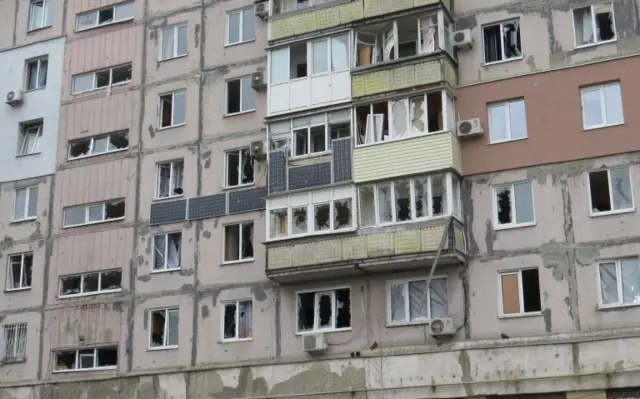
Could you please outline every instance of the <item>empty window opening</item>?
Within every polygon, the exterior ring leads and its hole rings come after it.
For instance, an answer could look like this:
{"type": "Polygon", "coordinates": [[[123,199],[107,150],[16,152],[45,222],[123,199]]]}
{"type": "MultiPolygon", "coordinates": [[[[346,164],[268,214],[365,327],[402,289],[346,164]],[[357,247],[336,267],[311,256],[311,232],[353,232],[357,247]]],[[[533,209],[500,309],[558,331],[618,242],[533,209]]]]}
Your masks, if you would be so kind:
{"type": "Polygon", "coordinates": [[[448,317],[447,280],[444,278],[432,278],[429,289],[426,289],[426,280],[395,281],[388,283],[388,321],[392,324],[398,324],[421,323],[437,317],[448,317]]]}
{"type": "Polygon", "coordinates": [[[518,58],[522,56],[522,52],[519,20],[513,20],[487,26],[483,28],[485,63],[489,63],[496,62],[518,58]]]}
{"type": "Polygon", "coordinates": [[[314,204],[314,216],[315,224],[314,231],[323,231],[330,230],[330,224],[331,220],[330,211],[331,207],[329,203],[325,204],[314,204]]]}
{"type": "Polygon", "coordinates": [[[170,162],[159,164],[158,169],[157,198],[161,199],[175,197],[183,195],[183,185],[184,163],[182,160],[170,162]]]}
{"type": "Polygon", "coordinates": [[[1,341],[0,354],[0,362],[20,362],[26,360],[27,327],[27,323],[15,323],[3,326],[3,340],[1,341]]]}
{"type": "Polygon", "coordinates": [[[532,182],[523,182],[497,187],[495,190],[496,217],[498,226],[506,226],[533,223],[535,221],[532,188],[532,182]]]}
{"type": "Polygon", "coordinates": [[[156,271],[179,269],[181,264],[181,233],[167,233],[165,234],[159,234],[154,236],[154,264],[153,269],[156,271]]]}
{"type": "Polygon", "coordinates": [[[116,219],[124,218],[125,214],[125,202],[122,200],[118,201],[108,202],[105,205],[105,220],[116,219]]]}
{"type": "Polygon", "coordinates": [[[128,2],[126,3],[122,3],[105,8],[78,14],[76,18],[76,31],[84,30],[126,21],[133,19],[134,13],[134,2],[128,2]]]}
{"type": "Polygon", "coordinates": [[[227,81],[227,87],[226,91],[227,99],[227,107],[226,111],[227,115],[230,115],[244,112],[255,111],[256,107],[255,102],[255,91],[251,86],[251,77],[249,76],[227,81]]]}
{"type": "Polygon", "coordinates": [[[10,255],[8,260],[7,283],[6,290],[16,290],[30,288],[32,280],[33,253],[24,253],[22,254],[10,255]]]}
{"type": "Polygon", "coordinates": [[[410,182],[409,180],[402,180],[394,182],[395,194],[395,203],[396,221],[407,221],[412,219],[411,195],[410,182]]]}
{"type": "Polygon", "coordinates": [[[248,260],[253,259],[253,222],[247,222],[238,224],[230,225],[225,226],[225,249],[224,262],[230,262],[248,260]]]}
{"type": "Polygon", "coordinates": [[[223,325],[223,340],[240,340],[247,339],[252,337],[252,301],[248,300],[236,301],[224,304],[223,325]]]}
{"type": "Polygon", "coordinates": [[[600,294],[600,304],[604,306],[619,306],[640,303],[640,264],[637,258],[623,259],[604,261],[599,264],[600,294]]]}
{"type": "Polygon", "coordinates": [[[128,149],[129,142],[128,139],[128,132],[120,132],[107,135],[97,136],[89,138],[71,141],[69,144],[69,160],[74,159],[103,154],[120,151],[128,149]]]}
{"type": "Polygon", "coordinates": [[[348,199],[337,200],[333,202],[334,206],[334,229],[337,230],[353,227],[352,212],[352,201],[349,197],[348,199]]]}
{"type": "Polygon", "coordinates": [[[117,292],[121,291],[122,273],[120,270],[107,271],[68,276],[64,276],[60,278],[60,288],[59,297],[79,295],[94,295],[112,292],[117,292]]]}
{"type": "Polygon", "coordinates": [[[234,187],[251,184],[254,182],[254,161],[250,153],[249,147],[244,149],[230,151],[226,153],[227,164],[226,166],[227,176],[226,187],[234,187]]]}
{"type": "Polygon", "coordinates": [[[631,209],[634,203],[631,185],[630,172],[628,167],[596,171],[589,173],[589,182],[592,212],[593,214],[631,209]]]}
{"type": "Polygon", "coordinates": [[[187,55],[187,24],[182,25],[173,26],[162,29],[160,59],[161,61],[183,56],[187,55]]]}
{"type": "Polygon", "coordinates": [[[616,38],[616,31],[611,2],[602,4],[596,4],[576,9],[573,12],[575,32],[576,46],[583,46],[591,44],[595,44],[615,40],[616,38]]]}
{"type": "Polygon", "coordinates": [[[351,327],[350,292],[349,288],[340,289],[316,292],[298,293],[298,307],[297,313],[298,323],[298,331],[301,332],[343,329],[351,327]]]}
{"type": "Polygon", "coordinates": [[[46,87],[47,78],[48,62],[48,58],[46,57],[33,60],[27,62],[27,74],[26,90],[33,90],[42,88],[46,87]]]}
{"type": "Polygon", "coordinates": [[[541,311],[541,302],[539,280],[538,269],[526,269],[515,272],[503,273],[500,275],[502,312],[503,315],[511,315],[522,314],[541,311]]]}
{"type": "Polygon", "coordinates": [[[177,92],[165,94],[160,96],[160,127],[164,128],[182,125],[186,123],[186,91],[179,91],[177,92]]]}
{"type": "Polygon", "coordinates": [[[43,122],[36,122],[34,123],[26,123],[21,125],[21,135],[19,144],[18,155],[22,156],[27,155],[36,154],[40,152],[40,142],[42,137],[43,129],[43,122]]]}
{"type": "Polygon", "coordinates": [[[166,309],[149,311],[151,315],[150,320],[150,348],[177,347],[179,342],[179,310],[175,308],[173,309],[166,309]]]}
{"type": "Polygon", "coordinates": [[[17,189],[15,191],[13,209],[13,221],[17,221],[33,219],[37,217],[37,211],[38,195],[39,191],[38,186],[34,186],[30,187],[17,189]]]}
{"type": "Polygon", "coordinates": [[[113,347],[93,348],[68,351],[60,351],[55,353],[55,361],[54,372],[74,370],[101,369],[112,369],[116,367],[118,363],[118,354],[117,347],[113,347]]]}
{"type": "Polygon", "coordinates": [[[297,43],[289,46],[290,62],[290,79],[295,79],[300,78],[307,77],[307,43],[297,43]]]}

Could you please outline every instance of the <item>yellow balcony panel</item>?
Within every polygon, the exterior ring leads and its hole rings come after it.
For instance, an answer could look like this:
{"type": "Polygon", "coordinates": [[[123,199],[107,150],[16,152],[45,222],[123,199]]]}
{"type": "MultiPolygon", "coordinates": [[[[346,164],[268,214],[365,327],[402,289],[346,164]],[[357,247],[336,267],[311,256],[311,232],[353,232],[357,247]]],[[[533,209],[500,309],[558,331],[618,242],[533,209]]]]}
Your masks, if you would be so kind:
{"type": "Polygon", "coordinates": [[[403,139],[362,146],[354,148],[353,179],[356,184],[417,174],[426,174],[440,170],[453,169],[462,175],[461,148],[459,140],[452,132],[440,132],[403,139]]]}
{"type": "Polygon", "coordinates": [[[375,0],[364,0],[364,10],[365,18],[370,18],[407,10],[414,8],[441,4],[448,9],[450,9],[450,0],[375,0]]]}
{"type": "Polygon", "coordinates": [[[267,276],[280,283],[310,281],[394,270],[406,270],[420,268],[429,271],[443,237],[448,222],[452,220],[437,267],[463,264],[466,249],[463,225],[456,219],[445,218],[416,224],[387,227],[385,231],[365,229],[348,235],[300,239],[291,244],[267,243],[267,276]]]}

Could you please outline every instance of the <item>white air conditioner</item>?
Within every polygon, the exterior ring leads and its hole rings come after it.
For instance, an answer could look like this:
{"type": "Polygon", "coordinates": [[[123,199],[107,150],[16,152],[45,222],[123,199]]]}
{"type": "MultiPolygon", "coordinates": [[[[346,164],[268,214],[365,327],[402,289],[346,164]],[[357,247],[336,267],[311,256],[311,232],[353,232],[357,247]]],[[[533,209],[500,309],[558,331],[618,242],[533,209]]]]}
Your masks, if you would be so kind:
{"type": "Polygon", "coordinates": [[[429,328],[431,336],[450,336],[455,334],[455,329],[453,325],[453,320],[449,317],[445,317],[441,318],[437,318],[433,319],[429,324],[429,328]]]}
{"type": "Polygon", "coordinates": [[[268,6],[269,2],[267,1],[263,1],[261,2],[256,2],[255,7],[255,15],[258,17],[263,20],[267,20],[268,16],[268,6]]]}
{"type": "Polygon", "coordinates": [[[266,158],[265,145],[264,141],[253,141],[250,145],[250,156],[258,160],[262,160],[266,158]]]}
{"type": "Polygon", "coordinates": [[[457,126],[457,133],[460,138],[470,138],[477,137],[483,134],[484,132],[480,118],[475,118],[471,119],[458,121],[457,126]]]}
{"type": "Polygon", "coordinates": [[[473,40],[470,29],[465,29],[463,30],[455,31],[453,34],[453,45],[457,48],[462,50],[472,48],[473,40]]]}
{"type": "Polygon", "coordinates": [[[22,103],[23,99],[23,94],[22,90],[18,89],[17,89],[9,91],[6,95],[6,103],[12,106],[22,103]]]}
{"type": "Polygon", "coordinates": [[[314,334],[308,335],[303,336],[303,350],[308,353],[322,353],[326,351],[327,347],[327,343],[324,334],[314,334]]]}

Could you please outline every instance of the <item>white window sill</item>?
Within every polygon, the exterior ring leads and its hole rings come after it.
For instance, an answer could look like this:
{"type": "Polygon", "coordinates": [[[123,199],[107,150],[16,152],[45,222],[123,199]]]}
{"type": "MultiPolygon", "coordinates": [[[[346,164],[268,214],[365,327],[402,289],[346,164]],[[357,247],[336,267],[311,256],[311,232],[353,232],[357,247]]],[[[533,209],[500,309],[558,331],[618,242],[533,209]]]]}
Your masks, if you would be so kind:
{"type": "Polygon", "coordinates": [[[533,222],[522,223],[516,224],[512,224],[500,225],[496,222],[493,228],[495,229],[493,230],[510,230],[519,228],[523,228],[536,226],[537,223],[535,221],[533,222]]]}
{"type": "Polygon", "coordinates": [[[624,304],[599,304],[597,309],[600,311],[615,310],[623,310],[629,308],[636,307],[640,306],[640,303],[626,303],[628,304],[622,303],[624,304]]]}
{"type": "Polygon", "coordinates": [[[223,190],[231,190],[247,188],[255,185],[255,182],[250,182],[252,183],[247,183],[241,184],[234,186],[226,186],[221,189],[223,190]]]}
{"type": "Polygon", "coordinates": [[[158,59],[159,64],[160,63],[167,62],[169,61],[178,59],[187,57],[188,56],[188,52],[187,54],[173,56],[165,59],[158,59]]]}
{"type": "Polygon", "coordinates": [[[250,39],[232,43],[225,42],[225,43],[224,47],[227,48],[236,46],[249,43],[254,42],[256,41],[255,37],[254,39],[250,39]]]}
{"type": "Polygon", "coordinates": [[[186,124],[186,122],[184,123],[173,125],[161,127],[159,127],[155,130],[157,131],[161,131],[168,130],[185,126],[186,124]]]}
{"type": "Polygon", "coordinates": [[[102,367],[86,368],[75,369],[53,370],[52,373],[57,374],[71,373],[82,372],[101,371],[112,370],[116,370],[118,366],[106,366],[102,367]]]}
{"type": "Polygon", "coordinates": [[[27,32],[29,34],[37,32],[45,29],[50,28],[53,26],[51,25],[45,25],[47,26],[37,27],[32,29],[28,29],[27,32]]]}
{"type": "Polygon", "coordinates": [[[358,229],[355,227],[350,227],[352,228],[347,228],[336,230],[323,231],[319,232],[300,234],[290,235],[283,237],[278,237],[270,238],[266,240],[267,243],[284,241],[289,240],[293,240],[302,238],[315,237],[328,236],[343,233],[350,233],[355,231],[358,229]]]}
{"type": "Polygon", "coordinates": [[[233,113],[225,113],[224,117],[231,117],[246,114],[251,113],[256,111],[255,107],[254,109],[249,110],[245,110],[233,113]]]}
{"type": "Polygon", "coordinates": [[[148,350],[151,351],[157,351],[170,350],[174,350],[179,348],[179,346],[177,345],[173,345],[169,346],[164,346],[152,347],[148,347],[148,350]]]}
{"type": "Polygon", "coordinates": [[[613,43],[617,42],[617,38],[616,38],[604,41],[600,41],[592,43],[580,45],[573,43],[575,44],[575,48],[576,50],[589,48],[594,47],[601,45],[613,43]]]}
{"type": "Polygon", "coordinates": [[[20,219],[16,219],[11,221],[10,224],[18,224],[26,222],[29,222],[37,220],[37,216],[33,216],[35,217],[31,217],[20,219]]]}
{"type": "Polygon", "coordinates": [[[246,259],[237,260],[229,261],[223,261],[221,264],[221,266],[229,266],[241,264],[254,262],[255,260],[255,258],[248,258],[246,259]]]}
{"type": "Polygon", "coordinates": [[[181,195],[173,195],[165,197],[154,197],[152,201],[155,202],[160,202],[174,200],[184,197],[184,194],[179,194],[181,195]]]}
{"type": "Polygon", "coordinates": [[[20,158],[32,156],[41,154],[41,152],[39,151],[37,152],[30,153],[24,154],[20,154],[16,155],[16,158],[20,158]]]}
{"type": "Polygon", "coordinates": [[[25,94],[42,90],[46,89],[46,86],[41,86],[43,87],[32,88],[34,89],[29,89],[25,88],[24,90],[24,94],[25,94]]]}
{"type": "Polygon", "coordinates": [[[92,30],[101,28],[103,27],[115,25],[128,22],[133,20],[134,18],[135,17],[131,17],[129,18],[123,19],[116,21],[101,24],[81,29],[76,29],[75,32],[78,33],[92,30]]]}
{"type": "Polygon", "coordinates": [[[129,80],[117,83],[102,87],[98,87],[87,90],[76,92],[72,92],[72,95],[76,95],[88,93],[101,91],[105,90],[116,87],[115,88],[126,85],[130,83],[131,83],[131,79],[129,80]]]}
{"type": "Polygon", "coordinates": [[[96,292],[84,293],[76,294],[62,295],[58,295],[57,299],[62,299],[62,300],[66,299],[75,298],[88,297],[100,295],[105,294],[115,293],[119,293],[122,292],[122,289],[114,289],[112,290],[105,290],[96,292]]]}
{"type": "Polygon", "coordinates": [[[542,316],[542,311],[538,311],[536,312],[519,313],[513,314],[505,314],[499,315],[498,319],[515,319],[520,318],[533,317],[542,316]]]}
{"type": "Polygon", "coordinates": [[[386,144],[388,143],[401,141],[413,139],[423,137],[440,134],[450,132],[450,130],[440,130],[438,131],[415,134],[409,134],[403,137],[386,140],[370,143],[360,144],[356,144],[354,148],[363,148],[386,144]]]}
{"type": "Polygon", "coordinates": [[[96,157],[103,155],[126,151],[130,148],[126,147],[128,148],[124,148],[111,151],[107,151],[102,153],[85,155],[80,156],[76,157],[69,157],[68,156],[67,161],[73,161],[96,157]]]}
{"type": "Polygon", "coordinates": [[[248,337],[250,338],[237,338],[223,339],[218,341],[218,343],[223,344],[227,344],[244,342],[248,342],[253,341],[253,337],[248,337]]]}
{"type": "Polygon", "coordinates": [[[620,126],[625,124],[625,122],[621,122],[619,123],[609,124],[605,124],[593,126],[583,126],[583,131],[589,131],[607,128],[613,127],[620,126]]]}
{"type": "Polygon", "coordinates": [[[346,328],[324,329],[321,330],[305,331],[302,332],[298,331],[294,335],[301,336],[320,334],[328,333],[343,332],[352,331],[352,327],[348,327],[346,328]]]}
{"type": "Polygon", "coordinates": [[[631,208],[611,211],[596,212],[590,211],[589,216],[593,218],[597,217],[608,216],[624,214],[628,213],[632,213],[636,211],[635,207],[631,208]]]}
{"type": "Polygon", "coordinates": [[[153,269],[149,272],[152,274],[161,274],[166,273],[177,272],[181,270],[181,268],[179,267],[177,268],[171,268],[159,269],[155,270],[153,269]]]}
{"type": "Polygon", "coordinates": [[[488,67],[516,61],[519,61],[524,59],[524,58],[523,54],[522,56],[510,58],[502,60],[489,62],[484,62],[483,65],[484,67],[488,67]]]}
{"type": "Polygon", "coordinates": [[[26,291],[31,289],[30,285],[29,287],[13,288],[7,288],[6,287],[5,292],[9,293],[12,292],[17,292],[26,291]]]}
{"type": "Polygon", "coordinates": [[[442,220],[448,218],[453,215],[449,214],[445,214],[431,217],[423,217],[405,221],[380,223],[373,225],[361,226],[361,229],[386,228],[387,227],[407,225],[409,224],[426,222],[431,221],[438,220],[442,220]]]}
{"type": "Polygon", "coordinates": [[[70,225],[66,225],[62,227],[63,229],[79,227],[94,225],[107,223],[121,221],[125,219],[125,217],[119,217],[121,218],[116,218],[103,220],[99,221],[91,222],[80,224],[70,225]]]}
{"type": "Polygon", "coordinates": [[[497,141],[490,141],[489,145],[494,145],[508,143],[520,141],[528,139],[528,135],[527,137],[518,138],[514,139],[509,139],[497,141]]]}

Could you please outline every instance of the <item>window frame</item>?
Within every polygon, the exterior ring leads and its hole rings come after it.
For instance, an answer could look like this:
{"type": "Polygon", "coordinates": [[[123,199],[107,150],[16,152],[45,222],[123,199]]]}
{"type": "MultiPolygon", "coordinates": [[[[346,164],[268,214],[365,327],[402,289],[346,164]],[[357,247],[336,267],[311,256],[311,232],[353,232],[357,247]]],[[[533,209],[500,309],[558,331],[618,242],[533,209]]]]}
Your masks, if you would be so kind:
{"type": "Polygon", "coordinates": [[[15,223],[36,220],[38,216],[37,215],[37,208],[39,192],[39,185],[33,185],[31,186],[16,188],[13,193],[12,219],[11,222],[15,223]],[[24,210],[24,215],[20,218],[16,218],[16,209],[18,193],[21,190],[26,190],[26,194],[24,210]],[[36,214],[32,216],[28,216],[29,209],[31,202],[32,190],[35,189],[36,191],[35,202],[36,200],[36,214]]]}
{"type": "MultiPolygon", "coordinates": [[[[517,21],[521,34],[522,30],[522,22],[520,16],[503,20],[502,20],[485,24],[481,26],[482,44],[482,50],[483,60],[482,65],[489,66],[507,62],[522,60],[524,59],[524,50],[522,42],[522,34],[520,41],[520,50],[522,54],[518,57],[506,58],[496,61],[487,62],[486,57],[486,50],[485,52],[486,44],[485,29],[497,26],[500,28],[500,32],[504,32],[504,26],[502,25],[512,22],[517,21]]],[[[500,41],[501,53],[504,58],[505,56],[505,49],[504,36],[502,33],[500,36],[500,41]]]]}
{"type": "Polygon", "coordinates": [[[533,181],[531,180],[522,180],[493,185],[492,188],[493,226],[494,230],[502,230],[534,226],[537,224],[536,216],[534,188],[533,181]],[[517,199],[515,195],[515,185],[528,183],[531,188],[531,199],[533,211],[533,221],[518,223],[517,220],[516,203],[517,199]],[[497,198],[499,190],[509,186],[511,207],[512,223],[500,224],[498,214],[499,207],[497,198]]]}
{"type": "Polygon", "coordinates": [[[163,232],[157,233],[152,235],[151,242],[153,249],[152,263],[150,273],[163,273],[167,272],[178,271],[182,269],[182,249],[183,251],[182,231],[171,231],[167,232],[163,232]],[[179,235],[179,262],[178,267],[174,268],[168,266],[168,262],[169,238],[170,235],[175,235],[179,235]],[[164,236],[164,253],[163,255],[164,259],[163,268],[155,268],[157,255],[155,244],[155,239],[159,236],[164,236]]]}
{"type": "Polygon", "coordinates": [[[251,262],[255,261],[255,247],[254,243],[255,231],[255,224],[254,220],[243,220],[245,221],[231,222],[223,225],[222,232],[222,265],[232,265],[234,264],[251,262]],[[226,241],[227,237],[226,232],[227,227],[231,227],[232,226],[239,226],[238,255],[238,260],[226,260],[226,241]],[[242,258],[242,241],[244,225],[252,224],[252,238],[253,256],[249,258],[242,258]]]}
{"type": "Polygon", "coordinates": [[[38,121],[23,123],[20,126],[20,140],[17,157],[21,157],[40,154],[42,152],[40,148],[40,141],[42,137],[44,124],[42,120],[38,121]],[[29,137],[34,136],[35,138],[31,149],[26,148],[29,142],[29,137]],[[35,128],[35,132],[33,131],[35,128]]]}
{"type": "Polygon", "coordinates": [[[586,86],[580,88],[581,113],[583,124],[583,130],[585,131],[618,126],[625,124],[624,109],[624,104],[622,96],[622,89],[620,81],[606,83],[586,86]],[[607,118],[607,104],[604,92],[605,87],[618,86],[620,91],[620,111],[622,115],[622,122],[608,123],[607,118]],[[601,118],[603,123],[599,125],[589,126],[587,124],[585,103],[584,94],[589,91],[594,91],[597,89],[599,92],[601,118]]]}
{"type": "Polygon", "coordinates": [[[528,139],[528,126],[526,118],[527,114],[526,109],[526,103],[524,98],[519,98],[488,104],[487,108],[489,128],[489,144],[496,144],[519,141],[528,139]],[[525,137],[517,138],[513,138],[513,133],[511,127],[511,103],[523,102],[525,117],[524,124],[525,133],[526,133],[525,137]],[[506,117],[507,139],[495,140],[493,136],[493,119],[491,115],[491,110],[495,108],[499,108],[502,107],[507,107],[506,117]]]}
{"type": "Polygon", "coordinates": [[[186,57],[188,54],[188,22],[178,24],[162,28],[160,31],[160,36],[158,42],[158,61],[160,62],[169,61],[174,59],[186,57]],[[173,38],[174,42],[171,56],[167,58],[163,58],[164,32],[169,30],[173,30],[173,38]],[[186,30],[185,38],[186,44],[185,48],[186,52],[183,54],[179,54],[179,31],[183,26],[186,30]]]}
{"type": "Polygon", "coordinates": [[[539,285],[538,289],[540,297],[541,311],[524,312],[524,294],[522,272],[528,270],[538,270],[538,280],[540,284],[540,267],[525,267],[517,270],[502,270],[498,271],[498,304],[499,318],[502,319],[534,316],[538,316],[542,314],[542,291],[539,285]],[[502,283],[502,276],[509,275],[514,275],[514,274],[518,276],[519,304],[519,312],[515,313],[505,314],[504,311],[503,290],[502,283]]]}
{"type": "Polygon", "coordinates": [[[115,199],[103,201],[84,204],[73,205],[69,206],[63,208],[62,229],[105,223],[120,221],[124,220],[126,217],[126,202],[124,198],[115,199]],[[69,225],[65,225],[66,210],[71,208],[80,207],[85,207],[85,223],[69,225]],[[117,203],[120,202],[125,202],[125,215],[121,217],[106,219],[106,205],[110,203],[117,203]],[[89,210],[92,206],[102,205],[102,220],[96,221],[89,221],[89,210]]]}
{"type": "Polygon", "coordinates": [[[224,46],[228,47],[242,44],[256,41],[255,33],[253,38],[245,39],[243,30],[244,24],[244,13],[248,11],[251,13],[252,20],[255,25],[255,5],[247,7],[226,12],[226,18],[225,37],[224,46]],[[237,28],[239,32],[238,36],[241,40],[232,43],[229,41],[231,29],[230,20],[231,16],[236,14],[240,14],[240,18],[239,23],[237,28]]]}
{"type": "Polygon", "coordinates": [[[572,23],[574,42],[574,48],[578,49],[616,42],[618,40],[617,27],[615,16],[615,11],[613,5],[613,1],[607,1],[599,3],[576,7],[571,9],[572,23]],[[611,9],[611,16],[613,24],[613,28],[614,38],[609,40],[598,41],[597,38],[596,16],[594,12],[595,5],[609,4],[611,9]],[[590,15],[591,16],[592,32],[594,40],[593,43],[579,45],[577,40],[578,34],[576,24],[576,16],[575,12],[579,10],[587,9],[588,7],[590,15]]]}
{"type": "Polygon", "coordinates": [[[176,164],[182,164],[182,183],[184,183],[184,159],[173,159],[175,160],[164,161],[156,163],[156,189],[154,195],[154,200],[157,201],[162,200],[166,200],[178,198],[184,196],[184,188],[185,187],[175,187],[175,180],[174,182],[176,164]],[[161,173],[161,166],[169,165],[170,169],[169,182],[169,195],[160,197],[161,173]],[[177,188],[181,188],[183,191],[183,193],[179,194],[175,194],[174,191],[177,188]]]}
{"type": "Polygon", "coordinates": [[[57,296],[58,299],[85,297],[122,292],[122,274],[123,269],[117,268],[119,269],[112,269],[89,272],[64,275],[59,276],[58,283],[59,284],[57,296]],[[101,289],[103,274],[114,272],[120,272],[121,279],[120,288],[114,289],[101,289]],[[80,286],[81,292],[76,294],[62,294],[63,280],[67,278],[72,278],[75,277],[80,277],[80,286]],[[84,292],[84,283],[85,277],[98,273],[98,291],[84,292]]]}
{"type": "Polygon", "coordinates": [[[50,11],[50,7],[49,0],[29,0],[29,9],[27,25],[27,33],[47,28],[53,26],[48,20],[48,14],[50,11]],[[41,2],[42,4],[42,18],[39,26],[35,26],[33,15],[34,4],[41,2]]]}
{"type": "Polygon", "coordinates": [[[251,159],[252,164],[255,168],[254,159],[250,154],[250,147],[242,147],[225,151],[224,172],[224,189],[234,189],[252,186],[256,184],[255,179],[255,169],[251,182],[247,183],[241,183],[242,177],[242,166],[243,168],[242,159],[243,161],[242,155],[243,151],[246,151],[251,159]],[[229,155],[236,152],[239,156],[238,173],[238,185],[230,185],[228,181],[229,163],[229,155]]]}
{"type": "Polygon", "coordinates": [[[254,106],[252,109],[244,110],[242,108],[243,98],[243,82],[248,82],[247,84],[251,85],[251,75],[245,75],[236,77],[225,80],[224,102],[225,106],[225,112],[224,116],[229,117],[257,111],[256,110],[257,106],[257,100],[255,97],[255,90],[251,89],[254,96],[254,106]],[[228,109],[229,107],[229,83],[234,81],[240,81],[240,90],[239,97],[240,111],[231,113],[230,114],[228,109]]]}
{"type": "Polygon", "coordinates": [[[164,350],[175,349],[179,348],[179,342],[180,336],[179,332],[180,324],[180,307],[167,307],[165,308],[154,308],[148,310],[149,314],[148,329],[148,345],[147,350],[164,350]],[[164,325],[164,330],[163,345],[157,346],[152,346],[153,322],[153,314],[158,312],[164,312],[164,316],[165,320],[164,325]],[[168,337],[169,312],[178,312],[178,344],[172,345],[167,345],[168,337]]]}
{"type": "Polygon", "coordinates": [[[250,299],[243,299],[223,301],[221,308],[220,335],[220,341],[225,343],[238,342],[252,341],[254,339],[253,335],[254,313],[254,306],[253,300],[249,298],[250,299]],[[251,327],[250,326],[251,333],[249,337],[239,338],[239,311],[241,303],[251,303],[252,312],[251,327]],[[230,305],[236,305],[235,322],[235,332],[233,338],[225,338],[225,319],[226,307],[230,305]]]}
{"type": "Polygon", "coordinates": [[[102,69],[90,72],[82,73],[74,75],[72,77],[71,94],[74,95],[82,94],[102,90],[111,90],[111,88],[123,86],[129,84],[133,81],[133,63],[125,63],[102,69]],[[74,86],[74,79],[84,77],[86,76],[92,76],[92,88],[87,90],[75,91],[74,86]],[[113,83],[113,74],[115,69],[123,68],[128,67],[131,71],[131,76],[128,80],[120,82],[113,83]],[[101,87],[97,87],[98,74],[103,73],[109,71],[109,84],[101,87]]]}
{"type": "Polygon", "coordinates": [[[130,0],[126,0],[128,1],[123,1],[104,7],[94,9],[87,11],[82,12],[75,15],[75,24],[74,28],[75,32],[82,32],[87,31],[93,29],[97,29],[106,26],[132,21],[135,17],[135,2],[130,0]],[[116,8],[123,6],[128,4],[132,4],[132,16],[116,20],[116,8]],[[83,28],[79,28],[78,20],[82,16],[92,14],[90,13],[95,13],[95,24],[89,27],[83,28]],[[107,22],[100,24],[99,19],[100,11],[104,11],[112,8],[113,15],[113,19],[111,22],[107,22]]]}
{"type": "Polygon", "coordinates": [[[351,285],[339,285],[322,288],[299,290],[295,291],[295,301],[296,305],[294,311],[295,335],[299,336],[326,333],[350,331],[353,329],[353,291],[351,285]],[[298,310],[301,306],[300,301],[300,294],[304,294],[307,293],[314,293],[314,325],[312,330],[306,331],[300,331],[299,327],[298,310]],[[350,307],[351,320],[349,327],[343,327],[339,328],[335,327],[337,320],[337,312],[336,291],[345,289],[349,291],[350,307]],[[319,295],[326,292],[331,292],[332,304],[332,326],[329,328],[318,328],[319,322],[317,307],[319,304],[319,295]]]}
{"type": "Polygon", "coordinates": [[[114,153],[125,151],[129,150],[129,145],[123,148],[118,148],[114,150],[109,150],[109,146],[111,145],[111,137],[118,135],[124,135],[129,142],[129,130],[120,131],[77,139],[69,140],[68,144],[67,157],[67,161],[72,161],[114,153]],[[89,139],[89,154],[75,157],[71,157],[71,149],[72,145],[78,142],[84,141],[89,139]],[[107,148],[105,152],[92,153],[95,147],[95,141],[106,137],[108,139],[107,148]]]}
{"type": "Polygon", "coordinates": [[[48,55],[44,55],[39,57],[29,59],[25,61],[25,74],[24,91],[27,92],[39,90],[46,88],[48,73],[48,55]],[[36,65],[36,87],[32,88],[33,89],[29,88],[30,78],[30,66],[35,63],[36,65]],[[41,78],[41,74],[44,70],[44,84],[40,86],[41,78]],[[43,62],[47,62],[47,68],[43,68],[43,62]]]}
{"type": "Polygon", "coordinates": [[[17,322],[15,323],[10,323],[2,325],[2,336],[0,337],[0,341],[3,345],[0,349],[0,363],[4,364],[26,362],[27,358],[28,322],[17,322]],[[11,334],[9,330],[13,330],[14,338],[13,344],[9,349],[9,340],[6,338],[11,334]],[[11,352],[11,356],[7,354],[11,352]],[[19,340],[21,336],[23,339],[19,340]]]}
{"type": "Polygon", "coordinates": [[[186,89],[179,89],[174,91],[159,94],[158,99],[159,103],[158,108],[158,113],[157,130],[162,130],[174,128],[186,125],[187,121],[187,93],[186,89]],[[184,94],[185,110],[184,122],[176,124],[175,121],[175,99],[177,94],[184,94]],[[162,126],[163,111],[164,107],[163,98],[167,96],[171,96],[171,124],[166,126],[162,126]]]}
{"type": "Polygon", "coordinates": [[[8,254],[7,259],[7,270],[5,276],[6,276],[5,291],[8,292],[13,292],[29,290],[32,288],[33,282],[33,268],[34,254],[32,251],[25,252],[8,254]],[[11,270],[12,258],[16,257],[20,255],[20,287],[14,288],[9,287],[11,281],[9,277],[11,270]],[[31,255],[32,262],[31,277],[31,285],[23,285],[23,278],[26,272],[25,269],[25,256],[31,255]]]}
{"type": "Polygon", "coordinates": [[[633,212],[636,210],[635,203],[635,196],[634,192],[632,171],[629,166],[622,165],[618,166],[614,166],[606,168],[591,170],[587,172],[587,189],[589,212],[589,217],[596,217],[633,212]],[[601,172],[603,171],[607,171],[609,194],[609,200],[612,208],[610,211],[594,212],[593,210],[591,194],[591,183],[590,174],[596,172],[601,172]],[[628,208],[616,209],[618,210],[613,209],[614,205],[613,196],[613,191],[611,175],[611,171],[618,169],[626,169],[629,177],[632,206],[628,208]]]}
{"type": "Polygon", "coordinates": [[[116,360],[120,358],[119,347],[115,345],[104,346],[99,346],[86,348],[72,349],[66,350],[62,349],[58,350],[53,350],[54,358],[53,368],[52,373],[84,372],[91,371],[95,371],[116,370],[119,364],[111,366],[96,366],[98,358],[98,351],[101,349],[116,349],[117,355],[116,360]],[[72,369],[56,369],[57,361],[59,354],[63,352],[75,352],[75,362],[76,368],[72,369]],[[94,367],[87,368],[77,367],[81,364],[80,360],[81,356],[79,351],[93,350],[93,359],[94,367]]]}
{"type": "Polygon", "coordinates": [[[598,309],[609,309],[624,308],[636,306],[640,306],[640,302],[624,303],[624,289],[622,281],[622,267],[621,262],[625,260],[635,260],[636,267],[640,269],[640,259],[634,255],[629,257],[623,257],[607,259],[599,259],[596,264],[597,268],[596,272],[597,280],[596,284],[598,305],[598,309]],[[614,303],[606,304],[603,302],[602,291],[603,287],[602,283],[601,270],[601,265],[614,262],[616,270],[616,285],[617,301],[614,303]]]}
{"type": "MultiPolygon", "coordinates": [[[[432,292],[429,284],[427,288],[427,292],[423,306],[427,305],[428,318],[412,321],[410,317],[409,283],[414,282],[427,281],[429,277],[417,277],[413,278],[409,278],[389,280],[386,283],[386,326],[390,327],[428,324],[435,318],[432,316],[431,301],[432,292]],[[391,290],[391,286],[403,284],[405,321],[395,322],[392,319],[391,290]]],[[[449,282],[446,275],[433,275],[431,282],[435,280],[444,280],[447,288],[449,282]]],[[[449,293],[447,289],[447,305],[449,305],[449,293]]]]}

